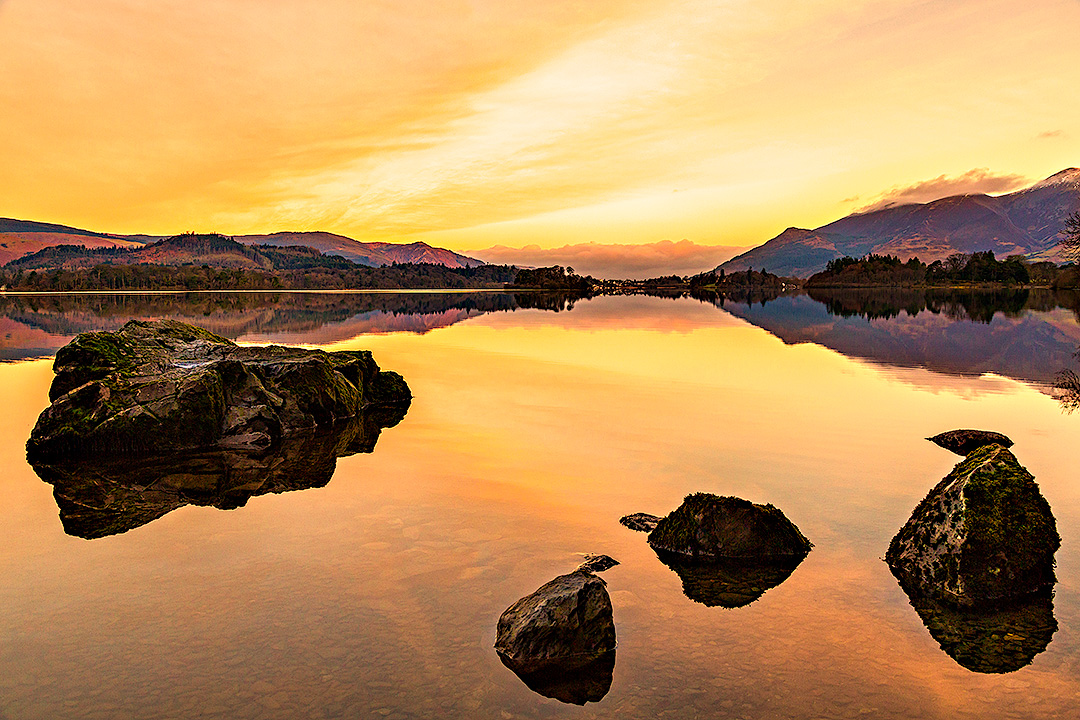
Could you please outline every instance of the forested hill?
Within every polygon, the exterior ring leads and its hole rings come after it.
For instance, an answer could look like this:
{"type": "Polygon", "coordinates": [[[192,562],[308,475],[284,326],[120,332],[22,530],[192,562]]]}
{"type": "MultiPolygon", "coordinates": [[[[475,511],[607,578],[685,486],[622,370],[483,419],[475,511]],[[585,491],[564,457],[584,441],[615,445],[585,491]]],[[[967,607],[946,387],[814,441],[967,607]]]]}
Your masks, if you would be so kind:
{"type": "Polygon", "coordinates": [[[999,258],[1021,253],[1031,260],[1064,261],[1060,246],[1066,217],[1080,209],[1080,169],[1070,168],[1018,192],[995,196],[977,194],[946,197],[927,203],[904,204],[857,212],[815,229],[789,228],[771,240],[720,265],[728,273],[761,267],[772,273],[807,277],[824,269],[828,261],[847,256],[862,257],[868,254],[895,256],[903,260],[915,257],[928,264],[957,253],[994,252],[999,258]]]}
{"type": "Polygon", "coordinates": [[[860,259],[844,257],[829,261],[825,270],[814,275],[805,283],[805,287],[900,287],[978,285],[1022,285],[1033,283],[1051,285],[1057,276],[1057,266],[1049,262],[1029,264],[1019,257],[1013,256],[1001,262],[990,251],[969,254],[955,254],[942,261],[935,261],[928,265],[913,257],[904,263],[897,256],[872,254],[860,259]]]}
{"type": "MultiPolygon", "coordinates": [[[[341,256],[358,264],[374,267],[396,263],[435,264],[458,268],[484,265],[482,261],[418,241],[409,243],[361,242],[345,236],[321,231],[305,231],[250,235],[238,235],[231,238],[244,245],[285,247],[294,246],[311,247],[327,255],[341,256]]],[[[49,247],[63,245],[75,245],[87,247],[137,248],[168,238],[146,234],[124,235],[96,232],[63,225],[10,218],[0,218],[0,265],[49,247]]]]}
{"type": "Polygon", "coordinates": [[[169,238],[135,249],[109,247],[97,248],[68,245],[50,247],[8,263],[0,271],[0,284],[11,290],[42,290],[53,291],[99,289],[117,290],[134,289],[325,289],[378,288],[497,288],[513,281],[518,269],[506,266],[452,267],[423,263],[394,264],[378,268],[359,265],[343,257],[325,254],[308,247],[247,246],[224,236],[187,234],[169,238]]]}

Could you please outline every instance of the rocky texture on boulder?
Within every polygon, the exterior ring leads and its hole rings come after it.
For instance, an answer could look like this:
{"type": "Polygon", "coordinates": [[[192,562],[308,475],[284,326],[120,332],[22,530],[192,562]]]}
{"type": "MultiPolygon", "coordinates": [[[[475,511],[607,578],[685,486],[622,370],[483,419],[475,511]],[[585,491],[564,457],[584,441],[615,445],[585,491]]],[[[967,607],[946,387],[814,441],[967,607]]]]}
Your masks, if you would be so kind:
{"type": "Polygon", "coordinates": [[[804,557],[813,545],[780,510],[772,505],[760,505],[735,497],[722,497],[705,493],[696,493],[687,496],[681,506],[659,521],[649,535],[648,542],[656,550],[696,559],[756,559],[782,557],[804,557]]]}
{"type": "Polygon", "coordinates": [[[499,618],[495,648],[503,662],[528,685],[542,694],[576,704],[597,700],[607,692],[614,661],[616,638],[610,598],[604,581],[588,568],[606,569],[617,562],[606,556],[588,556],[586,562],[574,572],[557,577],[508,607],[499,618]],[[542,691],[538,687],[547,689],[555,694],[542,691]]]}
{"type": "Polygon", "coordinates": [[[1009,449],[1014,443],[1008,437],[1000,433],[989,431],[966,429],[958,429],[936,435],[927,439],[945,449],[962,456],[966,456],[978,448],[988,445],[995,444],[1009,449]]]}
{"type": "Polygon", "coordinates": [[[31,460],[91,456],[107,453],[149,454],[211,447],[264,449],[277,446],[287,434],[328,428],[340,421],[360,417],[367,409],[408,406],[412,396],[403,379],[396,373],[381,371],[368,351],[328,352],[276,346],[246,347],[192,325],[173,321],[132,321],[116,332],[83,333],[57,352],[50,398],[53,404],[41,414],[26,447],[31,460]]]}
{"type": "Polygon", "coordinates": [[[934,597],[961,606],[1026,596],[1052,587],[1054,580],[1054,554],[1061,544],[1054,517],[1034,480],[1008,449],[1000,445],[986,445],[975,450],[938,484],[915,509],[911,517],[892,540],[885,557],[894,575],[909,595],[934,597]]]}
{"type": "Polygon", "coordinates": [[[209,506],[228,511],[245,505],[250,497],[325,486],[334,474],[337,457],[372,452],[382,429],[396,424],[405,416],[405,408],[379,408],[316,433],[297,433],[285,436],[275,448],[263,451],[218,449],[178,452],[131,458],[109,455],[98,458],[55,459],[48,463],[35,462],[33,466],[40,478],[52,485],[65,533],[90,540],[125,532],[148,523],[184,505],[209,506]]]}

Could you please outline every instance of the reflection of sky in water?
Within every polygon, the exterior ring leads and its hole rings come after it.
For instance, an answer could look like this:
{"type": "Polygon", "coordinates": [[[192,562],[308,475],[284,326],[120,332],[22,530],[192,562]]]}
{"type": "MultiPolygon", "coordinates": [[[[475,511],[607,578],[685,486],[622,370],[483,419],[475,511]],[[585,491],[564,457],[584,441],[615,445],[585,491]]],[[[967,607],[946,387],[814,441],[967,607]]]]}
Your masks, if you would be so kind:
{"type": "Polygon", "coordinates": [[[383,433],[374,454],[343,458],[326,488],[255,498],[237,512],[187,507],[123,535],[87,542],[64,535],[49,490],[22,461],[23,443],[46,400],[48,361],[0,366],[0,461],[9,469],[0,480],[0,604],[0,717],[80,717],[159,714],[243,717],[352,716],[457,717],[657,717],[666,709],[685,717],[1066,717],[1073,710],[1080,683],[1076,677],[1080,506],[1073,452],[1078,424],[1042,392],[1011,380],[941,375],[914,368],[880,369],[813,344],[788,345],[771,334],[697,301],[597,298],[568,313],[493,313],[428,334],[386,334],[339,342],[333,348],[371,348],[381,366],[403,373],[416,397],[405,421],[383,433]],[[1006,432],[1055,511],[1063,541],[1058,557],[1057,635],[1031,665],[1009,675],[979,675],[964,669],[941,651],[880,559],[890,539],[930,487],[951,469],[955,457],[921,439],[942,430],[971,426],[1006,432]],[[788,579],[743,609],[708,608],[683,597],[680,580],[619,517],[631,512],[667,513],[691,490],[731,494],[779,506],[817,546],[788,579]],[[500,664],[492,648],[496,619],[508,604],[579,563],[579,552],[605,552],[623,563],[606,572],[620,645],[611,690],[602,702],[575,710],[534,694],[500,664]],[[927,393],[914,378],[933,377],[941,390],[927,393]],[[996,392],[968,391],[995,382],[996,392]]]}

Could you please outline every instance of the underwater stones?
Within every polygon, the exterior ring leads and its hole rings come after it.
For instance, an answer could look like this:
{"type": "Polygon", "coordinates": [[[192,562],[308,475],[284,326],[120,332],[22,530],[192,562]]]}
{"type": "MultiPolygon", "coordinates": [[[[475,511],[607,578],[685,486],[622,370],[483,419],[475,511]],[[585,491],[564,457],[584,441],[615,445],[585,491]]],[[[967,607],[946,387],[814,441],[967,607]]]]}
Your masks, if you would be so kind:
{"type": "Polygon", "coordinates": [[[90,456],[102,453],[148,454],[215,447],[263,449],[278,445],[284,436],[299,431],[314,431],[382,407],[408,407],[412,394],[398,374],[380,370],[368,351],[329,352],[277,346],[246,347],[192,325],[173,321],[132,321],[116,332],[83,333],[58,351],[54,365],[55,376],[50,392],[51,405],[39,417],[26,447],[31,460],[90,456]]]}
{"type": "Polygon", "coordinates": [[[679,508],[660,520],[648,536],[648,543],[656,550],[694,559],[760,559],[782,557],[804,557],[813,545],[782,512],[771,504],[761,505],[737,497],[722,497],[705,493],[696,493],[687,496],[679,508]]]}
{"type": "Polygon", "coordinates": [[[1049,588],[1054,584],[1054,553],[1061,544],[1054,517],[1034,480],[1006,447],[994,444],[975,449],[918,504],[909,520],[892,540],[884,559],[909,596],[928,596],[962,606],[1027,596],[1049,588]]]}
{"type": "Polygon", "coordinates": [[[504,664],[513,671],[531,688],[550,697],[577,704],[600,699],[606,694],[614,661],[616,638],[610,598],[603,580],[587,567],[605,568],[616,562],[606,556],[588,556],[585,564],[573,572],[555,578],[508,607],[499,618],[495,648],[504,664]]]}
{"type": "Polygon", "coordinates": [[[995,444],[1009,449],[1014,443],[1006,436],[997,432],[967,429],[958,429],[936,435],[926,439],[945,449],[962,456],[966,456],[978,448],[988,445],[995,444]]]}

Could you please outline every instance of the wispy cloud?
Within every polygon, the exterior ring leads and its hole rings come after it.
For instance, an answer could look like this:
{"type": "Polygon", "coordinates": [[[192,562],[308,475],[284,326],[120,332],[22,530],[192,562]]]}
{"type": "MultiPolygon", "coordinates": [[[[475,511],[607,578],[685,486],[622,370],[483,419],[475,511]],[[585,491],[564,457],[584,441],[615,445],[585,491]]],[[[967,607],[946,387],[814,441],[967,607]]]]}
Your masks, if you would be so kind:
{"type": "Polygon", "coordinates": [[[468,254],[491,263],[536,266],[560,265],[573,267],[578,273],[613,279],[655,277],[674,274],[679,275],[696,274],[713,268],[747,249],[742,247],[699,245],[687,239],[676,242],[668,241],[637,245],[584,243],[546,249],[533,245],[517,248],[499,246],[473,251],[468,254]]]}
{"type": "Polygon", "coordinates": [[[1037,139],[1043,140],[1050,139],[1057,139],[1065,137],[1066,135],[1065,131],[1061,129],[1051,130],[1042,132],[1037,135],[1037,139]]]}
{"type": "Polygon", "coordinates": [[[967,194],[989,194],[1009,192],[1030,184],[1030,179],[1018,174],[996,174],[985,168],[978,168],[957,176],[942,175],[905,186],[896,186],[884,192],[872,202],[858,209],[857,212],[868,212],[898,205],[928,202],[946,197],[967,194]]]}

